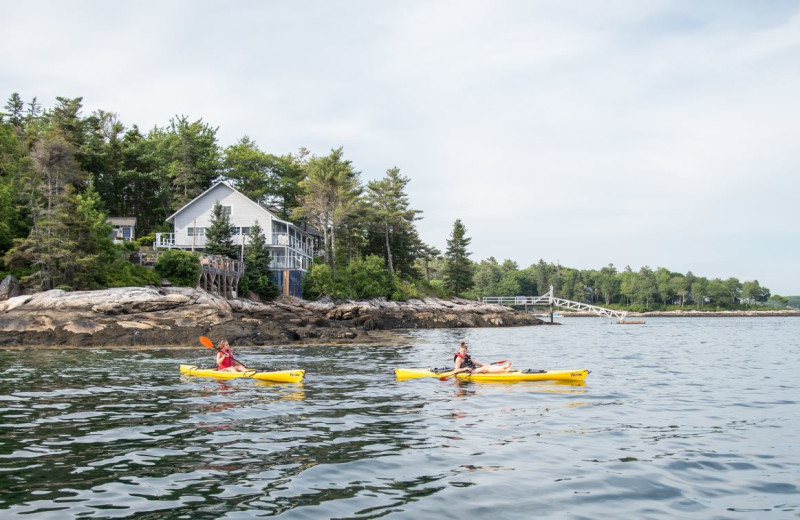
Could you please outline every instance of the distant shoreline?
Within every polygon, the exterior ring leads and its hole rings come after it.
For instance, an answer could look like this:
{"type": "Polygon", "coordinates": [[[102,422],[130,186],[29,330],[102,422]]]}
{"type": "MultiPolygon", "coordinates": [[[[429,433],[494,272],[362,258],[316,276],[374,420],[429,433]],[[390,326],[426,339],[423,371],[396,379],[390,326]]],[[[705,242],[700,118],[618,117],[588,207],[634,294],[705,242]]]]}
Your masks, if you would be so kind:
{"type": "MultiPolygon", "coordinates": [[[[708,311],[692,310],[632,312],[627,313],[626,317],[688,317],[692,318],[715,317],[800,317],[800,310],[790,310],[742,310],[720,311],[708,311]]],[[[596,314],[588,312],[559,311],[558,313],[565,317],[596,317],[596,314]]]]}

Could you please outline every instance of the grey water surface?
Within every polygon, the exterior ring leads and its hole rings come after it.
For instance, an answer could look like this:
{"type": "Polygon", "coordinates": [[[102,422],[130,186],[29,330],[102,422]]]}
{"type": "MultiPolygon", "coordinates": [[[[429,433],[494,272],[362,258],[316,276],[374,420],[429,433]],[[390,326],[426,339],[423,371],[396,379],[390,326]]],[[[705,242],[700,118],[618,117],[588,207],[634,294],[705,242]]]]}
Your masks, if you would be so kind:
{"type": "Polygon", "coordinates": [[[0,519],[129,518],[433,518],[776,518],[800,518],[800,392],[800,318],[649,318],[645,325],[617,325],[598,318],[564,318],[561,326],[417,331],[407,346],[376,346],[239,348],[236,356],[249,365],[307,369],[303,385],[185,377],[178,374],[178,363],[209,364],[212,356],[206,348],[182,349],[0,350],[0,519]],[[474,358],[486,362],[510,358],[519,368],[591,369],[584,386],[549,383],[479,383],[432,379],[394,380],[393,367],[447,366],[460,339],[469,341],[474,358]]]}

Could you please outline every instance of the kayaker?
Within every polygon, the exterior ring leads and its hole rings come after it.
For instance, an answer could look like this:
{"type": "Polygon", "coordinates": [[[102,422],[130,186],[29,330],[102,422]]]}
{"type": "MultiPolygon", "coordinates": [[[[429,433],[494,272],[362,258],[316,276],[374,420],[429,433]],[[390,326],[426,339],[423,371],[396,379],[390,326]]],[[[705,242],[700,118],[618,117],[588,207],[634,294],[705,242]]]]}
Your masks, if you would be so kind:
{"type": "Polygon", "coordinates": [[[499,373],[510,372],[512,369],[512,363],[510,362],[500,365],[485,364],[472,359],[468,352],[468,347],[465,341],[461,341],[459,347],[459,352],[454,355],[454,373],[469,372],[474,374],[485,373],[499,373]]]}
{"type": "Polygon", "coordinates": [[[227,341],[224,340],[219,343],[219,349],[216,355],[217,369],[218,371],[233,372],[247,372],[247,369],[240,363],[234,360],[233,356],[233,352],[227,341]]]}

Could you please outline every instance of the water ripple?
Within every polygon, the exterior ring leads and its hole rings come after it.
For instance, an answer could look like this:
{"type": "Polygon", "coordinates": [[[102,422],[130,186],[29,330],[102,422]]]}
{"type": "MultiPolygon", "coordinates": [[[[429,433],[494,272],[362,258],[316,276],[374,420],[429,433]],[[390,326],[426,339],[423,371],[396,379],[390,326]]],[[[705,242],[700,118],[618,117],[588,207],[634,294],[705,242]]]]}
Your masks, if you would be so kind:
{"type": "Polygon", "coordinates": [[[207,353],[182,349],[13,352],[0,352],[2,375],[0,386],[0,514],[4,518],[250,518],[257,516],[308,518],[534,517],[731,518],[799,516],[800,456],[796,434],[800,412],[794,369],[798,364],[798,320],[758,319],[649,320],[643,327],[613,327],[590,320],[567,320],[564,326],[490,330],[414,331],[415,343],[402,347],[287,347],[236,351],[251,365],[303,366],[309,372],[303,385],[214,380],[178,376],[178,362],[207,363],[207,353]],[[459,338],[471,343],[478,359],[512,358],[517,365],[593,369],[584,387],[543,383],[495,384],[431,380],[395,381],[391,374],[395,366],[438,366],[450,357],[459,338]]]}

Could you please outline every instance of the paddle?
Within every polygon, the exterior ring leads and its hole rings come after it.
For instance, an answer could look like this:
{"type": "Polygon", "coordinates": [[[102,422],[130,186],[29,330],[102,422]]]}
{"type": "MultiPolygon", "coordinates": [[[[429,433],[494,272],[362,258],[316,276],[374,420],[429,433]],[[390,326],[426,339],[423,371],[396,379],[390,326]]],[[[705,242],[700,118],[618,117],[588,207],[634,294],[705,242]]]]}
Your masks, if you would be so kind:
{"type": "MultiPolygon", "coordinates": [[[[207,348],[211,348],[221,352],[222,351],[219,347],[215,346],[209,338],[204,336],[200,336],[199,341],[207,348]]],[[[242,365],[245,369],[250,370],[247,366],[237,360],[231,355],[229,353],[229,356],[233,362],[242,365]]]]}

